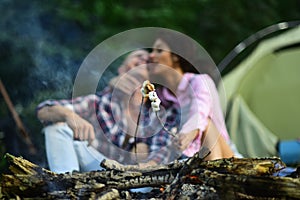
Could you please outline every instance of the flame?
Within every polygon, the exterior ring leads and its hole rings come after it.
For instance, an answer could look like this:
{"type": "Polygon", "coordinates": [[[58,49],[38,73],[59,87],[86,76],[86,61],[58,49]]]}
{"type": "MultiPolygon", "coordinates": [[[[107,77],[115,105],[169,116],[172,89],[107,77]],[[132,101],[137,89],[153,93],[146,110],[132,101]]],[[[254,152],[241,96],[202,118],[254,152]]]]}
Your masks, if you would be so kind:
{"type": "Polygon", "coordinates": [[[191,180],[189,181],[196,182],[201,182],[201,181],[198,176],[192,175],[187,175],[187,177],[191,180]]]}

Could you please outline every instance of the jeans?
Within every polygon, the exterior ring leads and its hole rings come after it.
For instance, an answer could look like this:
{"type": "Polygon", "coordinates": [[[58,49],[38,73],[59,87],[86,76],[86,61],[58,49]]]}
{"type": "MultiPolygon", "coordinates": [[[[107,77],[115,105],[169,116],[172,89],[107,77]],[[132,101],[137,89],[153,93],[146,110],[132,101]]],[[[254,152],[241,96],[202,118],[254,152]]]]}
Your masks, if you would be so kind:
{"type": "MultiPolygon", "coordinates": [[[[100,164],[106,157],[104,156],[94,148],[92,146],[88,146],[88,141],[77,141],[73,139],[73,131],[69,128],[67,124],[63,123],[56,123],[58,124],[51,125],[44,128],[46,151],[47,158],[50,170],[57,173],[63,173],[75,171],[86,172],[95,170],[99,170],[103,169],[100,164]]],[[[142,187],[144,188],[129,189],[133,192],[140,192],[144,193],[152,191],[152,187],[142,187]]]]}
{"type": "Polygon", "coordinates": [[[51,125],[44,128],[45,139],[46,151],[47,158],[50,170],[57,173],[62,173],[75,171],[86,172],[95,170],[99,170],[104,169],[100,165],[103,159],[107,158],[104,156],[94,148],[92,146],[88,146],[88,141],[77,141],[73,139],[73,131],[69,128],[67,124],[63,123],[56,123],[58,124],[51,125]]]}

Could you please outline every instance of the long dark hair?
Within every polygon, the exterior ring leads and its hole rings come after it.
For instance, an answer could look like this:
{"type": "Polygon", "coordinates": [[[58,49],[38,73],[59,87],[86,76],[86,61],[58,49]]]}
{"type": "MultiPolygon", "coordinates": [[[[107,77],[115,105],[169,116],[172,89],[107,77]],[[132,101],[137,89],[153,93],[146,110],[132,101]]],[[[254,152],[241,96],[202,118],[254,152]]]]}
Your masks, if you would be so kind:
{"type": "Polygon", "coordinates": [[[220,74],[214,62],[204,48],[202,48],[196,41],[189,37],[183,34],[178,32],[166,29],[162,29],[157,32],[156,39],[160,39],[166,43],[169,47],[172,54],[178,57],[180,65],[184,73],[189,72],[199,74],[199,73],[208,74],[213,79],[216,84],[220,81],[220,74]]]}
{"type": "Polygon", "coordinates": [[[191,63],[181,56],[177,54],[172,52],[172,56],[173,55],[177,57],[178,57],[178,61],[184,73],[189,72],[198,74],[199,73],[200,73],[191,63]]]}

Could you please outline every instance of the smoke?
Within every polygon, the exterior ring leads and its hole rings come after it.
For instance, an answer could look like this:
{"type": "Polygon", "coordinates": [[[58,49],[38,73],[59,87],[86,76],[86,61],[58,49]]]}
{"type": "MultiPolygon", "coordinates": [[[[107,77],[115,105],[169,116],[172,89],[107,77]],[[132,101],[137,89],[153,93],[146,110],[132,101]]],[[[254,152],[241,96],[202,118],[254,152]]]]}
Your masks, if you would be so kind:
{"type": "Polygon", "coordinates": [[[0,9],[2,17],[0,24],[1,31],[0,36],[1,41],[0,45],[4,42],[9,47],[8,52],[9,58],[6,58],[7,63],[4,63],[6,67],[10,68],[11,73],[7,70],[1,70],[1,77],[7,80],[9,87],[19,91],[17,97],[28,98],[33,98],[37,92],[45,90],[53,90],[52,97],[68,97],[72,91],[73,80],[78,69],[82,58],[68,44],[73,43],[72,39],[80,37],[80,29],[76,26],[65,21],[60,21],[59,17],[51,12],[51,9],[46,9],[42,2],[36,1],[25,2],[13,0],[11,1],[2,1],[0,4],[0,9]],[[18,59],[18,63],[13,61],[18,59]],[[22,72],[22,76],[18,76],[22,72]]]}

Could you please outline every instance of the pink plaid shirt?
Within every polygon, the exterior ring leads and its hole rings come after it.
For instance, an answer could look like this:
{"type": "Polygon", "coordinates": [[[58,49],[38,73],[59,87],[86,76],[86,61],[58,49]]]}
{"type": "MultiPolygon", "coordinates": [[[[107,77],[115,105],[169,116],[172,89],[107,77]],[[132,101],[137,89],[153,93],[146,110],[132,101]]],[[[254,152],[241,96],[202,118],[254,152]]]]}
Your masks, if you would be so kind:
{"type": "Polygon", "coordinates": [[[191,157],[197,152],[198,152],[201,146],[201,139],[203,132],[206,128],[208,124],[208,119],[212,120],[218,130],[225,139],[225,140],[229,142],[229,136],[226,128],[222,110],[219,100],[219,96],[215,85],[213,81],[209,76],[205,74],[201,74],[185,73],[177,89],[176,93],[176,97],[172,94],[165,87],[162,92],[165,99],[173,102],[180,105],[181,113],[181,123],[182,125],[179,133],[187,133],[195,129],[199,129],[199,134],[189,146],[183,152],[184,155],[191,157]]]}

